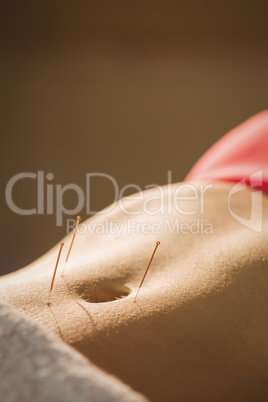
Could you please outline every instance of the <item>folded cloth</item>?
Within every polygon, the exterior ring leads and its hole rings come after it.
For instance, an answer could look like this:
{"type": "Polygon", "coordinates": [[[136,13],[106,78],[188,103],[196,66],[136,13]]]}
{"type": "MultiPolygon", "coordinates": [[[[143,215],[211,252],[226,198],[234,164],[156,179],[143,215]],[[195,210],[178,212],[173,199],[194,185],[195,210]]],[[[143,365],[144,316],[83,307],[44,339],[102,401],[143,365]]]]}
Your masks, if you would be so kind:
{"type": "Polygon", "coordinates": [[[115,378],[103,372],[80,354],[30,319],[16,312],[10,307],[0,303],[0,356],[1,360],[0,373],[0,401],[5,402],[22,402],[26,401],[43,402],[51,401],[56,402],[92,402],[146,402],[146,398],[135,392],[115,378]]]}
{"type": "Polygon", "coordinates": [[[225,135],[204,154],[193,167],[185,179],[187,181],[207,180],[212,181],[225,181],[238,182],[243,181],[249,186],[260,189],[268,194],[268,110],[257,114],[235,128],[225,135]]]}

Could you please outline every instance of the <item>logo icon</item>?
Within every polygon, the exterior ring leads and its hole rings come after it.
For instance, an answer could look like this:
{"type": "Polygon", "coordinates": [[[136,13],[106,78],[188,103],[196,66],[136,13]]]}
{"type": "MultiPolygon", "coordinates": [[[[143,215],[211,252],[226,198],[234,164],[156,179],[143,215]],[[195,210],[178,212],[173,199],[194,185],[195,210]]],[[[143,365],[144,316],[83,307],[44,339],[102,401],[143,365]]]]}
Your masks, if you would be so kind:
{"type": "Polygon", "coordinates": [[[234,185],[229,192],[228,197],[228,209],[233,218],[244,226],[256,232],[261,232],[263,227],[262,214],[262,190],[258,190],[262,187],[262,169],[249,176],[249,180],[248,187],[247,184],[246,177],[234,185]],[[251,215],[249,219],[242,217],[233,211],[232,210],[230,204],[231,197],[237,193],[244,190],[249,187],[249,183],[251,188],[257,191],[252,191],[251,196],[251,215]]]}

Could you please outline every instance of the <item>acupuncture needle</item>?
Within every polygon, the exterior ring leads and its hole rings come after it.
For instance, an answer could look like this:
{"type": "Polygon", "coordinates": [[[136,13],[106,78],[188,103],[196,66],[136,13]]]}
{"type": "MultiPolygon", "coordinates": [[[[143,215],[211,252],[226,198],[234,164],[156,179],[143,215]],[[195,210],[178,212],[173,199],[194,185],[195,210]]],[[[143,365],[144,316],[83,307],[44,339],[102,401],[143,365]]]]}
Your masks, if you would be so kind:
{"type": "Polygon", "coordinates": [[[140,284],[135,297],[133,302],[135,302],[136,299],[140,290],[140,288],[141,288],[148,271],[153,259],[157,249],[160,244],[159,240],[158,242],[157,240],[156,245],[150,260],[146,269],[143,277],[140,284]]]}
{"type": "Polygon", "coordinates": [[[73,234],[71,242],[69,248],[64,265],[62,272],[62,275],[60,276],[63,276],[66,264],[67,264],[71,251],[73,246],[74,240],[75,239],[78,227],[79,224],[81,220],[81,217],[79,216],[77,216],[76,224],[73,234]]]}
{"type": "Polygon", "coordinates": [[[58,265],[60,258],[61,253],[64,243],[62,243],[61,242],[60,247],[56,263],[52,279],[50,288],[49,295],[47,303],[48,307],[50,304],[49,299],[50,301],[51,292],[53,288],[55,277],[58,265]]]}

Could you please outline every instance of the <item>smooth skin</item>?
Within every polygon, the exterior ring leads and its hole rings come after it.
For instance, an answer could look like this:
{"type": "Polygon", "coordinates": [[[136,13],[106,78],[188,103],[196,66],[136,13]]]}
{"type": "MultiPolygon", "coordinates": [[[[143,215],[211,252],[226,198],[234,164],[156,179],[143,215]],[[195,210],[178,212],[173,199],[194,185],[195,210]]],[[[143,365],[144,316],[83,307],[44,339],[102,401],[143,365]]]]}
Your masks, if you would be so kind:
{"type": "MultiPolygon", "coordinates": [[[[0,279],[0,298],[52,331],[104,370],[113,374],[153,401],[266,401],[268,397],[268,230],[268,196],[263,194],[263,231],[257,232],[244,226],[233,217],[228,209],[228,194],[234,184],[216,183],[204,193],[204,211],[199,199],[194,200],[193,193],[189,188],[179,195],[193,197],[179,202],[180,212],[172,205],[168,211],[169,202],[181,184],[177,183],[170,188],[150,189],[143,193],[143,199],[138,200],[136,196],[129,197],[123,201],[128,213],[117,203],[111,211],[106,210],[84,222],[95,226],[95,233],[89,238],[84,226],[80,225],[69,260],[62,275],[63,263],[66,257],[72,234],[62,240],[65,244],[50,300],[51,304],[47,305],[49,290],[59,248],[59,244],[30,266],[0,279]],[[113,233],[101,234],[101,226],[107,219],[125,228],[124,232],[116,239],[113,233]],[[161,242],[135,303],[134,298],[157,241],[161,242]],[[126,224],[131,220],[141,222],[144,233],[134,229],[127,234],[126,224]],[[195,224],[199,220],[207,229],[207,233],[196,233],[198,226],[192,226],[192,233],[187,233],[186,225],[195,224]],[[163,233],[168,220],[170,227],[179,219],[183,234],[168,229],[163,233]],[[159,234],[153,230],[148,224],[158,223],[163,231],[159,234]],[[164,210],[160,211],[159,191],[163,192],[164,210]],[[142,207],[150,212],[139,211],[142,207]]],[[[251,189],[236,193],[231,200],[232,211],[246,218],[250,219],[251,189]]]]}

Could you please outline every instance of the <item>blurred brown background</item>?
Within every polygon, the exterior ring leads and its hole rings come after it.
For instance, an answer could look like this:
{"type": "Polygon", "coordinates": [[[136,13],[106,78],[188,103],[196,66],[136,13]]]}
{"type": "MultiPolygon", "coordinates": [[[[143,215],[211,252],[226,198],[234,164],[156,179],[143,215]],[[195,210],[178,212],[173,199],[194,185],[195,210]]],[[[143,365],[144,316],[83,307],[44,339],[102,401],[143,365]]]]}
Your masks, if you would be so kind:
{"type": "MultiPolygon", "coordinates": [[[[168,170],[173,171],[173,182],[182,180],[196,160],[223,134],[253,114],[268,107],[268,24],[268,1],[148,1],[115,1],[77,2],[59,1],[31,2],[11,1],[1,5],[1,176],[2,193],[1,202],[1,274],[20,268],[40,256],[64,236],[67,226],[56,227],[55,216],[39,215],[21,216],[14,213],[6,206],[4,191],[8,180],[17,173],[42,171],[54,174],[53,184],[75,183],[85,190],[86,173],[103,172],[112,175],[120,185],[135,183],[142,187],[150,183],[165,184],[168,170]]],[[[20,207],[33,208],[36,204],[36,184],[32,179],[16,184],[14,199],[20,207]]],[[[112,201],[112,191],[107,184],[96,181],[92,197],[94,209],[101,209],[112,201]]],[[[77,199],[70,193],[65,207],[74,207],[77,199]]],[[[85,208],[80,214],[86,219],[85,208]]]]}

